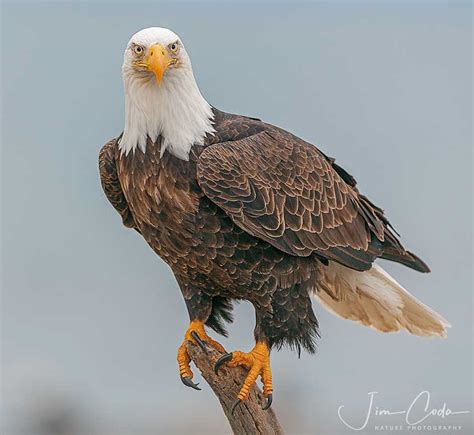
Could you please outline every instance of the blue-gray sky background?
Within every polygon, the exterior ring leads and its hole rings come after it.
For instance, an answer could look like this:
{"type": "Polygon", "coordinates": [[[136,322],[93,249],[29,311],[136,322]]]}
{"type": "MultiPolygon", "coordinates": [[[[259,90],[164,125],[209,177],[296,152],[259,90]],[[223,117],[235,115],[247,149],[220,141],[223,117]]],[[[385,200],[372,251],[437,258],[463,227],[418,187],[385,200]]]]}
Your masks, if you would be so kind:
{"type": "MultiPolygon", "coordinates": [[[[125,3],[3,3],[2,8],[2,250],[3,257],[2,308],[3,434],[10,435],[61,434],[61,420],[70,433],[127,435],[229,433],[229,429],[213,394],[205,384],[202,392],[187,390],[178,379],[175,355],[188,321],[183,299],[169,269],[134,231],[126,230],[100,190],[96,156],[104,141],[119,134],[123,125],[122,54],[129,37],[139,29],[155,25],[171,28],[180,34],[190,54],[199,86],[210,103],[223,110],[258,117],[287,129],[317,145],[357,178],[361,191],[384,208],[406,246],[426,259],[434,272],[425,276],[388,262],[383,266],[413,293],[453,323],[447,340],[417,338],[406,334],[384,335],[333,316],[314,304],[322,332],[318,355],[299,358],[287,350],[272,354],[276,409],[288,434],[343,435],[353,433],[338,420],[337,408],[344,404],[347,418],[355,425],[362,423],[370,391],[378,391],[378,406],[404,410],[421,390],[430,390],[433,408],[445,403],[453,410],[470,410],[472,382],[472,8],[469,2],[416,2],[234,3],[125,3]]],[[[220,340],[229,349],[252,347],[254,315],[248,303],[237,308],[229,339],[220,340]]],[[[429,423],[463,425],[457,433],[472,434],[472,414],[429,419],[429,423]]],[[[371,433],[382,421],[403,424],[402,418],[375,420],[364,433],[371,433]]]]}

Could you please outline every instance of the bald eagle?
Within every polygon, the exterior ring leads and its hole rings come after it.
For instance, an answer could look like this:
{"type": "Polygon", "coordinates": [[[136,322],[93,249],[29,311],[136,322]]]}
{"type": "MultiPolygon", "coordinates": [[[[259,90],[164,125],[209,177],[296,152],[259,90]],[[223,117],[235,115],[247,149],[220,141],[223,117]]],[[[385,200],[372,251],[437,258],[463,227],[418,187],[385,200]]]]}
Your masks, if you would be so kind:
{"type": "Polygon", "coordinates": [[[445,336],[449,322],[415,298],[373,261],[379,258],[394,261],[421,272],[429,272],[428,266],[416,255],[404,249],[381,209],[359,192],[355,179],[332,159],[312,145],[286,131],[257,119],[223,112],[208,104],[199,91],[185,47],[177,34],[163,28],[147,28],[133,35],[126,47],[122,69],[125,93],[125,125],[122,134],[106,143],[99,155],[100,176],[104,193],[122,218],[124,225],[139,232],[150,246],[170,267],[183,294],[190,318],[190,323],[178,352],[179,373],[185,385],[196,388],[186,346],[188,340],[203,346],[210,345],[225,353],[223,347],[206,333],[205,326],[225,336],[225,322],[231,322],[232,301],[246,300],[252,303],[256,311],[255,346],[249,353],[237,351],[224,354],[216,364],[216,370],[223,364],[245,366],[250,372],[237,397],[236,404],[246,399],[255,380],[261,375],[268,408],[273,392],[269,352],[284,345],[313,352],[318,334],[318,322],[312,309],[311,295],[333,313],[383,332],[405,330],[413,334],[425,336],[445,336]]]}

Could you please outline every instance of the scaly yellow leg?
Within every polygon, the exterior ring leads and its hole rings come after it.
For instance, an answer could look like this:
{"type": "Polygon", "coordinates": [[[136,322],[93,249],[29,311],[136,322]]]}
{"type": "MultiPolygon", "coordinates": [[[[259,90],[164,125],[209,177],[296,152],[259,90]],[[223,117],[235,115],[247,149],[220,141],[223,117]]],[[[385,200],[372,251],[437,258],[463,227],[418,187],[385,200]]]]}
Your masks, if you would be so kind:
{"type": "Polygon", "coordinates": [[[191,321],[187,330],[186,331],[184,339],[178,350],[177,358],[179,369],[179,373],[182,381],[185,385],[198,390],[201,390],[196,384],[192,382],[193,374],[190,368],[190,363],[191,359],[188,353],[186,345],[188,341],[199,345],[206,353],[207,351],[205,343],[207,343],[215,348],[219,351],[225,353],[225,350],[221,344],[209,337],[205,331],[203,322],[198,320],[191,321]]]}
{"type": "Polygon", "coordinates": [[[261,341],[256,343],[255,347],[248,353],[237,351],[222,356],[215,364],[215,371],[218,372],[220,366],[227,362],[228,367],[242,366],[249,370],[249,372],[239,392],[237,400],[234,405],[232,411],[233,412],[238,404],[248,398],[250,390],[260,374],[263,385],[263,392],[267,399],[267,403],[262,409],[268,409],[272,402],[272,395],[273,391],[272,382],[272,375],[270,365],[269,347],[265,342],[261,341]]]}

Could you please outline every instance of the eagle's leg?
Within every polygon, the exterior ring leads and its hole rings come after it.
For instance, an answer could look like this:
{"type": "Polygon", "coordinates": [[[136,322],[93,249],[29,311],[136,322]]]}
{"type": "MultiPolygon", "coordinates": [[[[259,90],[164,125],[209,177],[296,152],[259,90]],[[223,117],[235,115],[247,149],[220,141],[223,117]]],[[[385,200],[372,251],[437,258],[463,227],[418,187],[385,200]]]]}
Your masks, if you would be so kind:
{"type": "Polygon", "coordinates": [[[272,394],[273,390],[272,383],[272,375],[270,367],[270,348],[265,340],[257,340],[255,347],[250,352],[246,353],[238,351],[224,354],[215,364],[215,371],[218,372],[220,366],[226,363],[228,367],[242,366],[249,370],[249,372],[239,392],[237,400],[234,405],[232,411],[233,412],[238,404],[248,398],[251,388],[255,383],[258,377],[261,377],[263,384],[263,392],[267,399],[267,403],[262,409],[268,409],[272,402],[272,394]]]}
{"type": "Polygon", "coordinates": [[[182,381],[185,385],[198,390],[201,390],[196,384],[192,382],[193,374],[190,368],[190,363],[191,359],[187,350],[187,343],[192,342],[198,345],[207,353],[206,343],[212,346],[221,352],[226,352],[222,345],[207,335],[204,328],[204,322],[199,320],[191,320],[188,328],[186,331],[184,339],[178,350],[177,358],[179,369],[179,373],[182,381]]]}

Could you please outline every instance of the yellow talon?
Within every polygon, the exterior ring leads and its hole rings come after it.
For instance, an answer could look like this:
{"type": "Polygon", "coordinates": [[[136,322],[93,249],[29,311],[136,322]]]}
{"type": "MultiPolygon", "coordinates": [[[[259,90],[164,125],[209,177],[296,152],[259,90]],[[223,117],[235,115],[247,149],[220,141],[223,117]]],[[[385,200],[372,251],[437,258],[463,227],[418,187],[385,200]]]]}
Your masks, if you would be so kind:
{"type": "Polygon", "coordinates": [[[187,350],[187,342],[191,342],[200,345],[204,342],[212,346],[221,352],[225,352],[225,350],[221,344],[209,337],[205,331],[203,322],[198,320],[191,321],[187,330],[186,331],[183,342],[178,349],[177,359],[179,368],[179,374],[185,385],[190,386],[189,383],[193,376],[193,372],[191,371],[190,364],[191,359],[187,350]],[[200,344],[192,335],[196,336],[196,333],[201,342],[200,344]]]}
{"type": "MultiPolygon", "coordinates": [[[[251,389],[260,374],[263,384],[263,392],[266,397],[271,396],[273,392],[272,381],[272,375],[270,365],[269,349],[267,344],[264,342],[257,342],[254,348],[248,353],[238,351],[232,352],[231,357],[225,356],[220,359],[227,362],[228,367],[242,366],[249,370],[249,372],[238,394],[238,400],[243,401],[247,399],[251,389]]],[[[216,365],[216,370],[222,364],[218,361],[216,365]]]]}
{"type": "Polygon", "coordinates": [[[226,352],[222,345],[207,335],[204,326],[204,322],[197,320],[191,321],[185,334],[183,344],[186,344],[187,341],[193,342],[195,344],[199,344],[193,336],[193,332],[196,333],[201,340],[209,344],[219,351],[222,352],[226,352]]]}
{"type": "Polygon", "coordinates": [[[180,346],[178,349],[178,354],[177,359],[179,367],[179,373],[182,378],[184,377],[188,377],[192,378],[193,374],[191,370],[189,365],[190,361],[191,360],[186,347],[186,342],[184,341],[180,346]]]}

